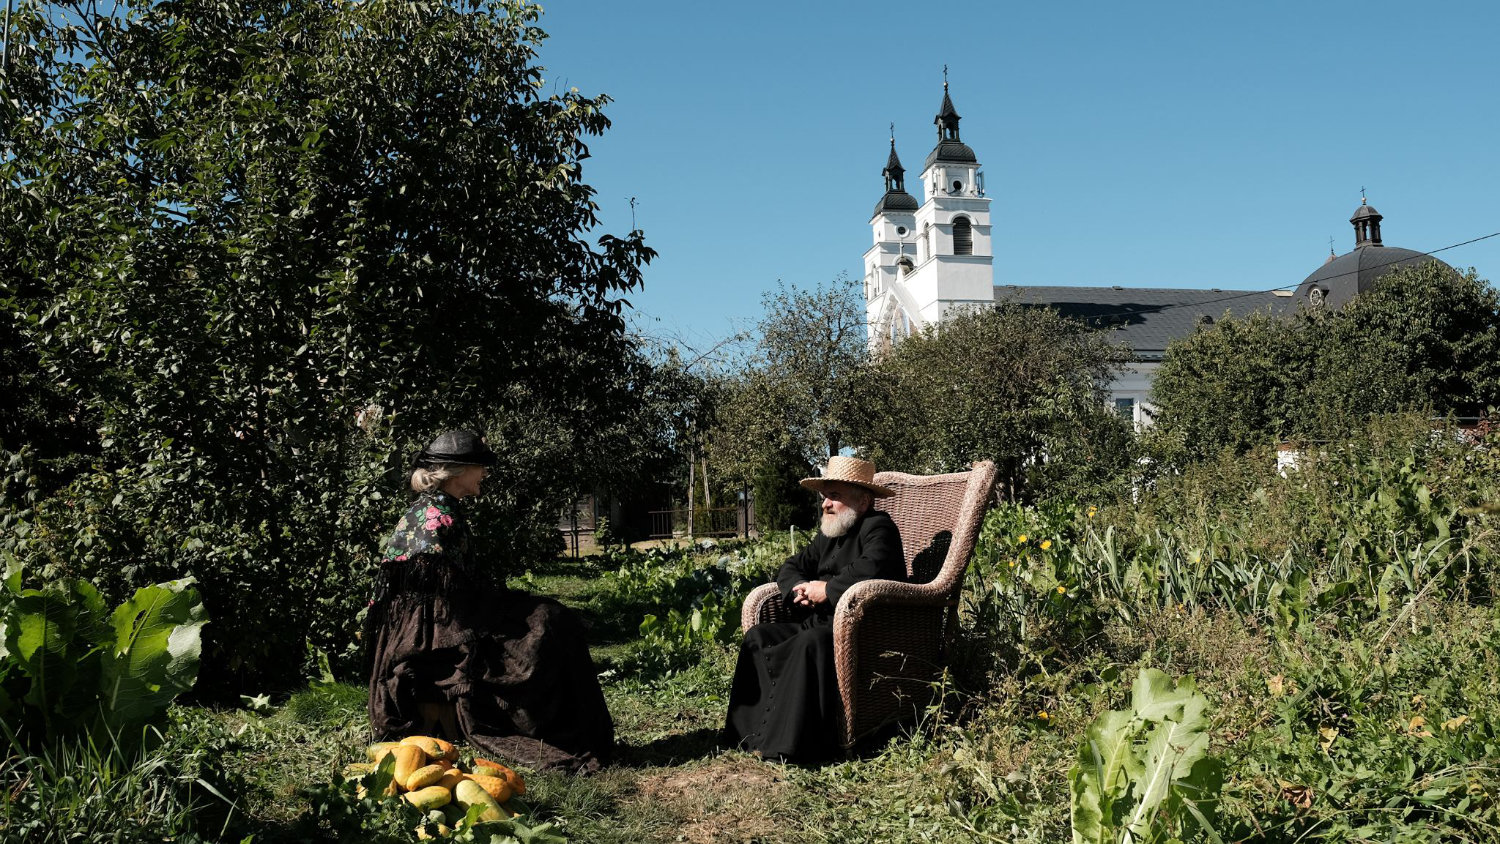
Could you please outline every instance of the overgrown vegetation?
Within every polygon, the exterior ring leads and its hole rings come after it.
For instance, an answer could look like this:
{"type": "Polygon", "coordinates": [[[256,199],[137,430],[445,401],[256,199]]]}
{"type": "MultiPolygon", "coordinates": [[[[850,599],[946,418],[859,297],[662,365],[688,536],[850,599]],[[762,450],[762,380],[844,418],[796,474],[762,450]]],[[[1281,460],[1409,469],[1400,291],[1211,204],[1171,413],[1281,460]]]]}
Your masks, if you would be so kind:
{"type": "Polygon", "coordinates": [[[1283,441],[1322,443],[1358,434],[1371,416],[1411,410],[1473,419],[1500,405],[1500,292],[1470,271],[1459,274],[1436,260],[1415,266],[1397,268],[1338,310],[1304,309],[1282,317],[1265,314],[1223,319],[1171,345],[1153,381],[1153,402],[1158,406],[1156,423],[1149,435],[1151,450],[1158,458],[1178,466],[1228,450],[1236,453],[1283,441]]]}
{"type": "MultiPolygon", "coordinates": [[[[607,694],[619,728],[619,761],[594,778],[530,775],[533,819],[573,841],[1037,841],[1366,841],[1493,840],[1500,825],[1500,616],[1494,603],[1500,536],[1490,505],[1500,499],[1500,436],[1461,437],[1418,418],[1397,418],[1313,455],[1283,476],[1268,453],[1222,459],[1117,500],[999,507],[988,517],[963,596],[961,636],[938,702],[906,732],[866,747],[853,760],[816,768],[783,767],[715,748],[734,654],[737,597],[767,577],[789,550],[786,538],[699,550],[624,551],[555,564],[521,581],[563,595],[592,622],[607,694]]],[[[196,833],[226,840],[336,840],[340,832],[325,810],[336,772],[359,755],[366,739],[362,690],[320,680],[291,700],[257,711],[180,708],[169,725],[179,756],[196,745],[220,767],[166,766],[141,780],[165,787],[191,773],[225,794],[236,806],[196,833]]],[[[365,828],[366,840],[409,840],[412,818],[365,828]]],[[[228,805],[193,785],[201,806],[228,805]]]]}

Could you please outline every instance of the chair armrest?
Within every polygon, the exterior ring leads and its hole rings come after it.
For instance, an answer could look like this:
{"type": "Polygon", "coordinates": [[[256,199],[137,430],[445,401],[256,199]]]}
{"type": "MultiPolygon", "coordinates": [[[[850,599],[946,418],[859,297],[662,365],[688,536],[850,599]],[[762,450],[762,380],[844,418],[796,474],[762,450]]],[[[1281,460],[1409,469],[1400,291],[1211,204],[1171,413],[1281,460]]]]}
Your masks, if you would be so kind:
{"type": "Polygon", "coordinates": [[[757,587],[747,595],[741,611],[742,631],[747,631],[757,624],[774,620],[776,610],[780,608],[780,594],[778,584],[768,583],[757,587]]]}
{"type": "Polygon", "coordinates": [[[911,584],[894,580],[873,579],[858,582],[849,587],[842,596],[836,610],[835,627],[858,622],[870,608],[878,606],[943,607],[953,604],[948,589],[926,584],[911,584]]]}

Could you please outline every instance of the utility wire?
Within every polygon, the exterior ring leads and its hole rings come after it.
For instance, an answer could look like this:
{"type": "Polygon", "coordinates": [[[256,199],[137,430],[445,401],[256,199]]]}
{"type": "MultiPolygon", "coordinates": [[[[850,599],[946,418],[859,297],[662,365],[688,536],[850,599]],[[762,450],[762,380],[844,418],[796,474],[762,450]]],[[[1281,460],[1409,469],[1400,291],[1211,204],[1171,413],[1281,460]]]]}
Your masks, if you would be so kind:
{"type": "MultiPolygon", "coordinates": [[[[1086,320],[1090,321],[1107,319],[1119,316],[1138,316],[1144,314],[1152,314],[1174,309],[1188,307],[1200,308],[1204,306],[1243,298],[1261,296],[1287,289],[1293,285],[1284,285],[1275,288],[1238,292],[1221,297],[1200,301],[1140,307],[1136,309],[1087,315],[1086,320]]],[[[1420,256],[1430,257],[1445,251],[1500,236],[1500,232],[1493,233],[1425,252],[1416,253],[1420,256]]],[[[1384,267],[1411,261],[1413,257],[1405,256],[1364,268],[1365,271],[1377,270],[1384,267]]],[[[1361,270],[1356,269],[1329,276],[1319,281],[1330,280],[1358,274],[1361,270]]],[[[1003,285],[1015,288],[1023,293],[1027,288],[1023,285],[1003,285]]],[[[1090,289],[1085,286],[1078,289],[1090,289]]]]}

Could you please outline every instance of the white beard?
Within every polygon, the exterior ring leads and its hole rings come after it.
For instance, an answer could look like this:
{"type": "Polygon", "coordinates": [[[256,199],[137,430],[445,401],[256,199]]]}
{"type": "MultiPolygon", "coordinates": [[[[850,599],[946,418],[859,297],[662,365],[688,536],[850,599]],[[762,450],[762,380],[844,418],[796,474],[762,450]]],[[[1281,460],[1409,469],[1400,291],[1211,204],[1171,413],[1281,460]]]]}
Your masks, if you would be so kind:
{"type": "Polygon", "coordinates": [[[841,515],[829,513],[821,516],[821,533],[830,538],[838,538],[846,534],[859,519],[860,513],[852,509],[846,509],[841,515]]]}

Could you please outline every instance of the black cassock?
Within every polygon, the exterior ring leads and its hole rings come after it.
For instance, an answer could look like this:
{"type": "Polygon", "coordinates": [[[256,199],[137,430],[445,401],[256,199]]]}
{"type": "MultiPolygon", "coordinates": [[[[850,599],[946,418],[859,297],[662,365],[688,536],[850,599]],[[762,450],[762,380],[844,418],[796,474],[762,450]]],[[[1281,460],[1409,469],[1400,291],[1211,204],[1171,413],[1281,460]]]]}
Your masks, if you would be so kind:
{"type": "Polygon", "coordinates": [[[902,579],[905,573],[901,541],[897,527],[885,512],[870,510],[842,537],[831,539],[820,533],[808,547],[785,561],[776,578],[781,597],[799,621],[758,624],[746,632],[735,671],[724,738],[726,744],[759,751],[765,758],[815,762],[832,758],[841,749],[836,727],[842,707],[834,671],[833,612],[844,592],[856,582],[873,578],[902,579]],[[826,580],[828,601],[811,610],[791,604],[792,588],[800,582],[826,580]]]}

